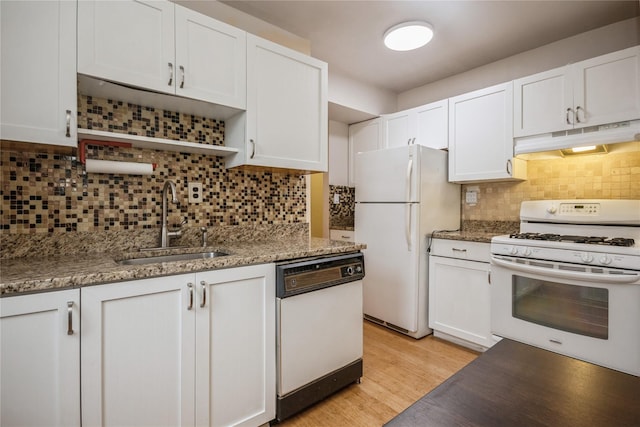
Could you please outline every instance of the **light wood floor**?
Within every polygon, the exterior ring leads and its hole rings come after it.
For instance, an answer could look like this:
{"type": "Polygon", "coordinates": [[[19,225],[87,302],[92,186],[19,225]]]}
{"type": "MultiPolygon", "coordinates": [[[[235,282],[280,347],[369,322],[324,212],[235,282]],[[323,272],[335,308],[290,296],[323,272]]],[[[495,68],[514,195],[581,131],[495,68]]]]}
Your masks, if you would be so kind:
{"type": "Polygon", "coordinates": [[[388,421],[477,357],[478,353],[431,336],[416,340],[365,320],[364,325],[364,372],[361,383],[352,385],[292,418],[277,425],[284,427],[343,427],[347,426],[370,427],[379,427],[388,421]]]}

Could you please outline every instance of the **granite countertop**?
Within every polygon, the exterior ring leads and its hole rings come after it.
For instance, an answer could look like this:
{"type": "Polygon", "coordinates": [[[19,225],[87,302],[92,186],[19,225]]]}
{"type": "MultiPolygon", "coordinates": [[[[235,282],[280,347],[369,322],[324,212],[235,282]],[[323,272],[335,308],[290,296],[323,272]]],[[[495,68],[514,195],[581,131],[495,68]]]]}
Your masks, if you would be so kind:
{"type": "Polygon", "coordinates": [[[519,223],[508,221],[463,221],[461,229],[453,231],[438,231],[433,233],[432,238],[478,242],[487,243],[491,242],[492,237],[500,235],[509,234],[519,231],[519,223]]]}
{"type": "Polygon", "coordinates": [[[332,241],[328,239],[297,237],[283,239],[259,241],[237,241],[227,242],[219,246],[199,247],[144,252],[138,251],[77,254],[73,256],[53,255],[32,257],[28,256],[17,258],[0,260],[0,296],[8,296],[12,294],[72,288],[114,282],[216,269],[267,263],[292,259],[351,252],[365,249],[365,245],[349,242],[332,241]],[[229,255],[215,258],[137,265],[121,265],[116,262],[120,260],[138,257],[214,250],[229,253],[229,255]]]}

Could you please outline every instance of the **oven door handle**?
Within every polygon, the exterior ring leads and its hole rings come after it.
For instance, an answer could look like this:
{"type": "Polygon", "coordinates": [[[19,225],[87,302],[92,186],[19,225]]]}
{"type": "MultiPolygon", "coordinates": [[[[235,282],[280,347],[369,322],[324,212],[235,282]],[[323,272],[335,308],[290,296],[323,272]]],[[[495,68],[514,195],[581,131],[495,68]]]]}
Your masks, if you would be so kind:
{"type": "Polygon", "coordinates": [[[585,273],[544,268],[515,263],[492,257],[491,264],[506,268],[506,269],[519,271],[527,273],[537,274],[555,278],[581,280],[584,281],[615,284],[627,284],[637,282],[640,278],[640,274],[627,274],[621,275],[601,274],[585,273]]]}

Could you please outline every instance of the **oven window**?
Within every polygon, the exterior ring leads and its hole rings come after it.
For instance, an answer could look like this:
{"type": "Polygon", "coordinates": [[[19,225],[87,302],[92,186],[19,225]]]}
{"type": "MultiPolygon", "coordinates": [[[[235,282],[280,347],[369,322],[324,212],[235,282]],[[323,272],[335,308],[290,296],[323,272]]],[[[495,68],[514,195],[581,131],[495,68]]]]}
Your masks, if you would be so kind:
{"type": "Polygon", "coordinates": [[[608,339],[608,317],[609,297],[607,289],[563,284],[513,275],[512,294],[513,304],[512,309],[513,317],[545,326],[582,335],[603,339],[608,339]]]}

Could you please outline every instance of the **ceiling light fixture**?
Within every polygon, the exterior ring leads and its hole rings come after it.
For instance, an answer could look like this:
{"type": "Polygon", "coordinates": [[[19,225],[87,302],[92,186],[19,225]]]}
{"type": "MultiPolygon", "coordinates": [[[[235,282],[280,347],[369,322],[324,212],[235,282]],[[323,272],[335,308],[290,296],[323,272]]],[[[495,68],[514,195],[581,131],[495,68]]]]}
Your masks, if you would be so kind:
{"type": "Polygon", "coordinates": [[[416,49],[425,45],[432,39],[434,33],[431,25],[426,22],[418,21],[412,21],[396,25],[387,30],[384,35],[384,43],[387,48],[398,51],[407,51],[416,49]]]}

